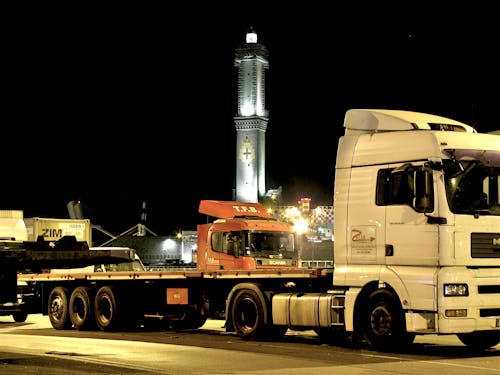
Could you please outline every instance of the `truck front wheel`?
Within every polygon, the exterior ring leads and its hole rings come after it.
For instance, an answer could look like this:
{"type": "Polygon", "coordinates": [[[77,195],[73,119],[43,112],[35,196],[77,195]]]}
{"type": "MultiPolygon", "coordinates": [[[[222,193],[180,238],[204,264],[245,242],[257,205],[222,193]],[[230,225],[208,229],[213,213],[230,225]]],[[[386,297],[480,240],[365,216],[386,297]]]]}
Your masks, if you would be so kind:
{"type": "Polygon", "coordinates": [[[261,300],[255,291],[249,289],[245,289],[238,292],[235,297],[232,308],[231,316],[236,334],[241,338],[248,340],[256,339],[264,336],[265,332],[264,315],[264,306],[261,300]]]}
{"type": "Polygon", "coordinates": [[[49,319],[53,328],[60,330],[69,329],[71,326],[71,321],[69,316],[68,303],[68,289],[63,287],[56,287],[49,293],[48,306],[48,313],[49,319]]]}
{"type": "Polygon", "coordinates": [[[376,289],[368,298],[366,306],[361,313],[361,323],[364,336],[369,345],[373,348],[380,351],[401,349],[407,346],[413,341],[414,335],[407,333],[405,325],[404,314],[395,296],[391,292],[386,289],[376,289]]]}
{"type": "Polygon", "coordinates": [[[92,328],[95,322],[94,318],[92,289],[90,287],[80,286],[73,290],[70,298],[69,307],[69,313],[71,321],[75,329],[80,330],[84,330],[92,328]]]}
{"type": "Polygon", "coordinates": [[[492,332],[486,331],[488,332],[477,332],[458,334],[457,336],[462,343],[467,346],[479,350],[484,350],[497,345],[500,341],[500,332],[492,332]]]}

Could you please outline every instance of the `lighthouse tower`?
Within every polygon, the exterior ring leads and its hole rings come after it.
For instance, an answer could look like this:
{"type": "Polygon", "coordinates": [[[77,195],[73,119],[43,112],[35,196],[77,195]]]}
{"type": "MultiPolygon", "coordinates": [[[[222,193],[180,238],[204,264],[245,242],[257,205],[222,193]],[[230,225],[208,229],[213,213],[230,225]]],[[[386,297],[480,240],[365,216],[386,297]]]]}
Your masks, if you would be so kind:
{"type": "Polygon", "coordinates": [[[252,28],[246,35],[246,43],[236,49],[235,58],[235,65],[238,69],[238,102],[237,115],[234,119],[236,130],[236,200],[246,202],[257,202],[266,195],[265,174],[265,136],[268,120],[268,112],[265,108],[265,71],[269,66],[267,58],[268,54],[267,49],[257,42],[257,35],[252,28]]]}

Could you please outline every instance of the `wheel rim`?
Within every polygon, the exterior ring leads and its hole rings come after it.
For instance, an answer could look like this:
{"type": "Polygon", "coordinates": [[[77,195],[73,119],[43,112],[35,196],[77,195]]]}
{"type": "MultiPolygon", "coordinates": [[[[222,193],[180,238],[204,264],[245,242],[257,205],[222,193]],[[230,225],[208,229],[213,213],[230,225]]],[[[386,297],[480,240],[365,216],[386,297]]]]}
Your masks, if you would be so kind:
{"type": "Polygon", "coordinates": [[[112,314],[112,310],[111,303],[109,299],[110,298],[105,298],[103,297],[98,300],[97,306],[97,310],[99,319],[102,323],[106,324],[110,321],[112,314]]]}
{"type": "Polygon", "coordinates": [[[237,313],[238,324],[241,328],[241,329],[245,331],[249,331],[253,330],[257,323],[257,305],[251,298],[245,298],[238,302],[238,315],[237,313]]]}
{"type": "Polygon", "coordinates": [[[372,311],[370,322],[372,331],[376,334],[380,336],[388,335],[391,331],[392,323],[392,317],[391,315],[385,306],[379,306],[372,311]]]}
{"type": "Polygon", "coordinates": [[[86,312],[86,305],[81,298],[76,298],[73,305],[73,310],[75,313],[78,319],[82,320],[85,318],[86,312]]]}
{"type": "Polygon", "coordinates": [[[64,310],[63,307],[63,303],[61,297],[57,297],[52,300],[50,309],[52,317],[57,320],[61,320],[63,315],[64,310]]]}

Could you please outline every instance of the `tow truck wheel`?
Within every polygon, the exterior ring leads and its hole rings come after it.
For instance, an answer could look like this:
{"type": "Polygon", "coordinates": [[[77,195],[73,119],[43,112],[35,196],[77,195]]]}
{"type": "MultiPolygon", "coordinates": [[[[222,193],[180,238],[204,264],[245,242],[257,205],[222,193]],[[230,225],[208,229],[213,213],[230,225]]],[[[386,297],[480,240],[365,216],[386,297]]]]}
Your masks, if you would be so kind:
{"type": "Polygon", "coordinates": [[[95,323],[93,305],[94,301],[93,300],[92,290],[90,287],[80,286],[74,289],[71,295],[69,305],[69,313],[71,321],[75,329],[80,330],[86,330],[92,328],[95,323]]]}
{"type": "Polygon", "coordinates": [[[120,314],[116,289],[110,286],[102,286],[95,295],[94,309],[95,321],[98,328],[102,331],[115,331],[120,325],[120,314]]]}
{"type": "Polygon", "coordinates": [[[231,315],[236,334],[242,339],[251,340],[260,338],[265,336],[264,311],[263,303],[255,291],[249,289],[245,289],[238,292],[234,300],[232,308],[231,315]]]}
{"type": "Polygon", "coordinates": [[[71,321],[69,316],[68,303],[68,289],[63,287],[55,287],[51,292],[49,296],[48,303],[48,314],[52,327],[58,330],[62,330],[71,328],[71,321]]]}
{"type": "Polygon", "coordinates": [[[371,347],[379,351],[394,350],[402,349],[411,343],[415,336],[406,332],[404,316],[403,312],[395,296],[391,292],[386,289],[376,289],[369,297],[366,306],[362,313],[361,322],[363,333],[366,340],[371,347]]]}
{"type": "Polygon", "coordinates": [[[471,333],[458,334],[457,336],[462,343],[467,346],[474,349],[480,350],[484,350],[497,345],[500,341],[500,332],[473,332],[471,333]]]}

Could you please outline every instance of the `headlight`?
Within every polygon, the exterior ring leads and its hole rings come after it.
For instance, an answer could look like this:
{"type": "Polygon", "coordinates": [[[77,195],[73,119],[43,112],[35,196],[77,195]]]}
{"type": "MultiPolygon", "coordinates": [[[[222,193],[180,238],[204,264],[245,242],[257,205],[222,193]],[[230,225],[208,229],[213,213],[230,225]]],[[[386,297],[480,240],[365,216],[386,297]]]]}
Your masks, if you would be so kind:
{"type": "Polygon", "coordinates": [[[469,295],[468,290],[468,285],[466,284],[444,284],[444,296],[467,296],[469,295]]]}

